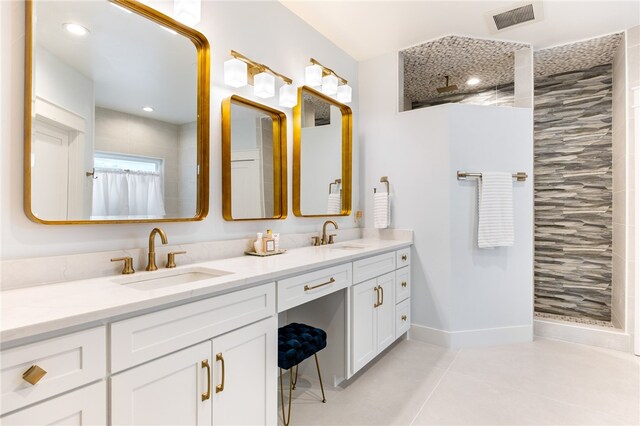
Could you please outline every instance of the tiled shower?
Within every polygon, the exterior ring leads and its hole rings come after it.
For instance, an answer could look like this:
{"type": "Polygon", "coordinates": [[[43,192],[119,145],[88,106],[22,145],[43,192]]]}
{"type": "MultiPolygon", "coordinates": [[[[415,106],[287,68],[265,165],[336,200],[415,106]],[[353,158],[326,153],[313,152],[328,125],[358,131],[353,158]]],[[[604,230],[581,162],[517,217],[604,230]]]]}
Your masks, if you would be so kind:
{"type": "Polygon", "coordinates": [[[616,240],[625,236],[619,232],[614,232],[614,217],[624,205],[614,198],[614,192],[620,188],[614,188],[614,158],[621,155],[614,142],[614,114],[624,114],[624,104],[619,112],[613,103],[614,81],[614,65],[617,50],[623,44],[622,33],[536,52],[534,94],[535,252],[534,266],[535,284],[535,311],[537,316],[604,326],[621,326],[623,311],[612,302],[615,285],[624,287],[624,280],[614,280],[615,271],[614,248],[616,240]]]}

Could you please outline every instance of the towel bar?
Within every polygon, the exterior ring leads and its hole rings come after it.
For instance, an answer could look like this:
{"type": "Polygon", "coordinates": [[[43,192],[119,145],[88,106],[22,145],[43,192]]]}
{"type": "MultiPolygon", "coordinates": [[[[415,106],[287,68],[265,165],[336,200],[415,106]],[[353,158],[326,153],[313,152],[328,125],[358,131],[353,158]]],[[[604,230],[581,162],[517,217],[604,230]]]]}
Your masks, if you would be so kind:
{"type": "MultiPolygon", "coordinates": [[[[390,193],[390,185],[387,176],[383,176],[380,178],[380,182],[383,183],[385,183],[387,191],[387,193],[390,193]]],[[[374,193],[378,192],[377,191],[377,190],[374,186],[374,193]]]]}
{"type": "MultiPolygon", "coordinates": [[[[482,178],[482,173],[473,173],[461,171],[457,171],[457,179],[460,180],[465,180],[472,177],[477,178],[482,178]]],[[[525,181],[528,177],[527,173],[523,172],[518,172],[513,174],[512,173],[512,177],[516,179],[518,181],[525,181]]]]}

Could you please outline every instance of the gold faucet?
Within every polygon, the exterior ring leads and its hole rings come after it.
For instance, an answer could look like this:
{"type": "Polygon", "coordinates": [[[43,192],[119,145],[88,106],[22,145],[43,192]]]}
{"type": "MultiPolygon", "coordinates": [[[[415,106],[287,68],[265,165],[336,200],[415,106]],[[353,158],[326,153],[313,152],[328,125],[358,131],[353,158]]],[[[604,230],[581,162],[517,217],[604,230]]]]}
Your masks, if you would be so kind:
{"type": "Polygon", "coordinates": [[[167,237],[165,233],[162,229],[158,228],[154,228],[151,232],[149,238],[149,244],[148,263],[145,271],[154,271],[158,269],[156,265],[155,258],[155,238],[156,234],[159,234],[161,238],[163,245],[168,243],[167,237]]]}
{"type": "Polygon", "coordinates": [[[328,224],[332,224],[337,231],[338,227],[338,226],[336,222],[331,220],[327,220],[323,225],[323,228],[321,241],[321,245],[333,244],[333,238],[336,234],[332,234],[327,237],[326,230],[326,228],[328,224]]]}

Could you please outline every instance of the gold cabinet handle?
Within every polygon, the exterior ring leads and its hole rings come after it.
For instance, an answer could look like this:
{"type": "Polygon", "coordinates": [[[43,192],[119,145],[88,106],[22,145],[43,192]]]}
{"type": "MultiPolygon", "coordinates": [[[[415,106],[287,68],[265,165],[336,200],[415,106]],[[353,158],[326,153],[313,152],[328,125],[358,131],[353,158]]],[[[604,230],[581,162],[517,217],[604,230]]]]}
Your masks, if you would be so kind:
{"type": "Polygon", "coordinates": [[[402,281],[401,284],[402,287],[405,288],[407,287],[407,283],[406,281],[402,281]]]}
{"type": "Polygon", "coordinates": [[[206,359],[201,362],[201,368],[206,368],[207,372],[207,391],[201,394],[201,401],[205,401],[209,399],[211,395],[211,370],[210,365],[208,359],[206,359]]]}
{"type": "Polygon", "coordinates": [[[221,361],[222,365],[221,364],[222,370],[222,377],[221,382],[220,384],[216,386],[216,393],[220,393],[220,392],[224,391],[225,377],[225,362],[222,353],[218,353],[216,356],[216,361],[221,361]]]}
{"type": "Polygon", "coordinates": [[[374,289],[376,293],[376,301],[374,304],[374,308],[376,308],[381,305],[380,300],[379,286],[374,287],[374,289]]]}
{"type": "Polygon", "coordinates": [[[407,315],[402,315],[401,318],[402,321],[406,321],[407,319],[407,315]]]}
{"type": "Polygon", "coordinates": [[[304,291],[308,291],[317,288],[334,283],[336,281],[332,276],[329,281],[313,286],[305,285],[304,287],[304,291]]]}
{"type": "Polygon", "coordinates": [[[384,301],[384,291],[382,286],[379,286],[380,291],[381,295],[381,300],[379,304],[380,305],[378,306],[383,305],[384,301]]]}
{"type": "Polygon", "coordinates": [[[401,256],[401,260],[403,261],[407,261],[407,255],[405,254],[401,256]]]}
{"type": "Polygon", "coordinates": [[[33,365],[23,373],[22,378],[26,381],[32,385],[37,384],[48,372],[37,365],[33,365]]]}

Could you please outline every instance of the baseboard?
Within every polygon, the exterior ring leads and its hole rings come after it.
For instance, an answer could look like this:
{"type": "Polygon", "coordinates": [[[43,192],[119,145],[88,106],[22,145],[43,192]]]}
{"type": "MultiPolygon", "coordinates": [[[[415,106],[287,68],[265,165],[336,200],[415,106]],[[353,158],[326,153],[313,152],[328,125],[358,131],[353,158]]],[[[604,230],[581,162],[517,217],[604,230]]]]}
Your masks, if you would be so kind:
{"type": "Polygon", "coordinates": [[[409,332],[409,339],[415,340],[450,348],[459,348],[491,346],[515,343],[530,342],[533,340],[533,326],[529,325],[458,331],[451,332],[413,324],[409,332]]]}
{"type": "Polygon", "coordinates": [[[631,352],[631,335],[618,329],[585,325],[577,323],[552,321],[553,320],[534,319],[534,334],[537,336],[552,339],[594,346],[626,352],[631,352]]]}

